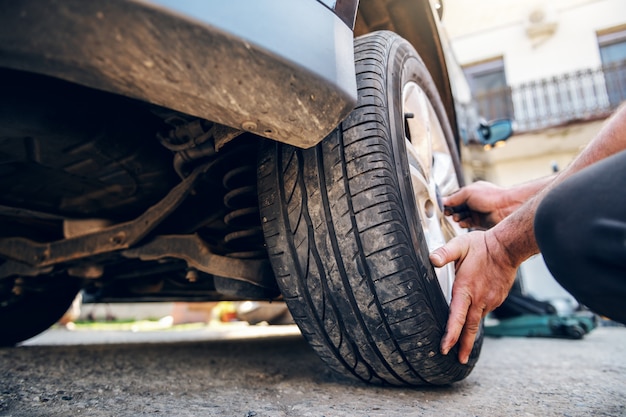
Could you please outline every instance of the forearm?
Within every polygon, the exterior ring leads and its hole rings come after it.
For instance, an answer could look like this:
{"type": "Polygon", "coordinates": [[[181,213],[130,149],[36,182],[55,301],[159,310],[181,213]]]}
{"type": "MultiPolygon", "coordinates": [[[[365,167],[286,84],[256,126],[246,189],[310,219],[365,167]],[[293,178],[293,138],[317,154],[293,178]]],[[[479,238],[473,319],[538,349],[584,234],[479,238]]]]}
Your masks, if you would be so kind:
{"type": "Polygon", "coordinates": [[[535,238],[533,225],[535,213],[545,191],[549,187],[543,187],[545,188],[529,200],[514,212],[487,232],[492,233],[499,246],[504,250],[506,258],[502,260],[512,267],[517,268],[520,264],[531,256],[539,252],[539,249],[535,238]]]}
{"type": "Polygon", "coordinates": [[[504,192],[505,208],[505,214],[509,215],[519,208],[529,200],[540,192],[553,182],[556,176],[557,175],[549,175],[551,176],[544,177],[526,182],[509,188],[504,192]]]}
{"type": "Polygon", "coordinates": [[[570,165],[560,172],[552,187],[563,181],[563,180],[584,168],[596,162],[626,149],[626,103],[619,107],[611,118],[609,118],[593,141],[578,155],[570,165]]]}
{"type": "Polygon", "coordinates": [[[506,250],[509,263],[513,266],[518,266],[525,260],[539,251],[535,238],[533,224],[536,211],[543,197],[567,178],[584,168],[602,159],[626,149],[626,106],[622,106],[607,122],[595,138],[579,155],[569,166],[555,176],[549,177],[520,186],[517,196],[533,195],[530,199],[491,230],[495,237],[506,250]]]}

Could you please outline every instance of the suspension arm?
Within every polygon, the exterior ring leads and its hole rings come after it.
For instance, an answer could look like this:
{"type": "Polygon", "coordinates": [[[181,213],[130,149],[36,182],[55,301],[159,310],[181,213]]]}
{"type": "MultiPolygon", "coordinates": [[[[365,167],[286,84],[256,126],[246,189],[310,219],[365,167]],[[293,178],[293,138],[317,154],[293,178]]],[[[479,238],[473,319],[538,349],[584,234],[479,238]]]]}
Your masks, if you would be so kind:
{"type": "Polygon", "coordinates": [[[138,258],[144,261],[149,261],[169,258],[173,258],[185,260],[189,266],[205,273],[243,281],[261,287],[273,290],[277,288],[276,282],[268,260],[264,259],[240,259],[218,255],[212,252],[203,240],[196,234],[188,235],[166,235],[158,236],[143,245],[122,252],[121,254],[128,258],[138,258]]]}
{"type": "Polygon", "coordinates": [[[152,206],[136,219],[122,223],[88,234],[47,243],[40,243],[25,238],[15,237],[0,239],[0,256],[38,268],[45,267],[64,262],[73,261],[97,255],[129,248],[144,238],[147,234],[153,230],[179,206],[189,194],[200,177],[210,168],[211,164],[207,164],[198,167],[185,179],[175,187],[160,201],[152,206]]]}

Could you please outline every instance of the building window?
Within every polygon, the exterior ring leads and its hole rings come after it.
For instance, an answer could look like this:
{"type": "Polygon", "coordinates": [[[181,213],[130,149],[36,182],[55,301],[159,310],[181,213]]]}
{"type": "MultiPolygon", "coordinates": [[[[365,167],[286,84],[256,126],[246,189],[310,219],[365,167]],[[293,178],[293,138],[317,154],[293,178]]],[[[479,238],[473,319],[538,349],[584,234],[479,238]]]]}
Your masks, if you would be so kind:
{"type": "Polygon", "coordinates": [[[472,94],[477,104],[480,116],[488,120],[493,120],[513,117],[513,107],[511,99],[511,91],[507,84],[503,58],[499,58],[471,65],[468,65],[463,68],[469,83],[472,94]]]}
{"type": "Polygon", "coordinates": [[[598,34],[598,42],[600,54],[609,101],[612,107],[617,107],[622,101],[626,100],[626,29],[603,32],[598,34]]]}

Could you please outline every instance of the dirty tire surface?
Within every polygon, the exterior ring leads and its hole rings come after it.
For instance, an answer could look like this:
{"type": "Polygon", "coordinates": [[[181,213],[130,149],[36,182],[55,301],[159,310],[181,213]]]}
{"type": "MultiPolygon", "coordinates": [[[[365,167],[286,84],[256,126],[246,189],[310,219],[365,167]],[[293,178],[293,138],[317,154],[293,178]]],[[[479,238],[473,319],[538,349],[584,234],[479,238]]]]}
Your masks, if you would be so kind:
{"type": "Polygon", "coordinates": [[[275,143],[268,144],[262,152],[259,163],[259,194],[262,218],[269,255],[282,292],[291,312],[307,340],[324,362],[338,372],[371,383],[405,386],[446,384],[463,379],[469,374],[479,355],[482,338],[478,339],[468,365],[458,364],[455,350],[447,357],[438,352],[448,313],[448,307],[428,259],[428,251],[417,219],[408,172],[401,115],[394,114],[401,111],[401,83],[409,80],[418,83],[432,97],[437,97],[435,88],[422,62],[408,42],[389,32],[380,32],[357,39],[355,49],[359,101],[355,110],[335,131],[316,147],[306,150],[275,143]]]}

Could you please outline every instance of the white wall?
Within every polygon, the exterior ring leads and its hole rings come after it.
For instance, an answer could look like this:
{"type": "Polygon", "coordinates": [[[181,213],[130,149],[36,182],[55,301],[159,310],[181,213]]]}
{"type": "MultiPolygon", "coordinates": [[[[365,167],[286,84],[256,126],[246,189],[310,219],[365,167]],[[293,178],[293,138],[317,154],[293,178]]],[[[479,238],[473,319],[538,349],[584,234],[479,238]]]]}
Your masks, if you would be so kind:
{"type": "Polygon", "coordinates": [[[600,59],[597,41],[597,31],[615,27],[626,23],[626,0],[561,0],[539,1],[517,0],[444,0],[444,24],[456,56],[461,66],[496,57],[503,56],[508,84],[513,86],[526,82],[587,68],[594,68],[600,66],[600,59]],[[546,12],[546,21],[554,24],[554,33],[530,38],[526,33],[529,13],[538,8],[546,12]]]}
{"type": "MultiPolygon", "coordinates": [[[[499,56],[503,56],[508,84],[514,86],[525,82],[536,81],[551,76],[601,66],[597,39],[597,31],[621,26],[626,27],[626,0],[444,0],[444,26],[457,61],[463,66],[499,56]],[[548,29],[545,36],[529,36],[527,32],[529,14],[538,8],[545,12],[548,29]]],[[[509,185],[550,174],[553,161],[563,168],[595,134],[602,122],[592,122],[552,129],[537,133],[516,135],[507,142],[506,146],[485,152],[480,148],[467,148],[462,151],[468,181],[478,176],[502,185],[509,185]]]]}

